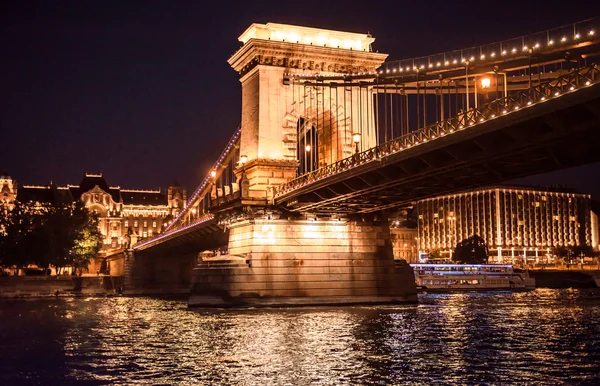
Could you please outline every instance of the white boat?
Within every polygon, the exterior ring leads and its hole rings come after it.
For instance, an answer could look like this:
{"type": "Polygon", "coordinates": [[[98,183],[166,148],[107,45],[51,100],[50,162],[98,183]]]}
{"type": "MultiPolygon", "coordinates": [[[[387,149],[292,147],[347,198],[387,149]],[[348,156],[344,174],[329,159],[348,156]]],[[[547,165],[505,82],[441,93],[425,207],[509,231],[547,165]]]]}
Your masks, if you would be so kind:
{"type": "Polygon", "coordinates": [[[416,284],[418,289],[429,291],[501,290],[520,289],[531,289],[535,288],[535,279],[529,275],[526,271],[519,272],[515,272],[512,265],[508,264],[410,264],[414,271],[416,284]]]}

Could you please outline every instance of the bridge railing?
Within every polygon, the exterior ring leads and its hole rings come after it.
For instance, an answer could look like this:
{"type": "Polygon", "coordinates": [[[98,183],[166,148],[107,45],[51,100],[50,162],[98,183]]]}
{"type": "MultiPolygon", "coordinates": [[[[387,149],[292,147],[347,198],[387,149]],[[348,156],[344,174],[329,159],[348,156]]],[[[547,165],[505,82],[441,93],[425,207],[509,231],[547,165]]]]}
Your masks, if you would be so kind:
{"type": "MultiPolygon", "coordinates": [[[[191,208],[195,207],[199,201],[203,199],[210,191],[212,189],[215,178],[218,178],[218,172],[222,169],[223,165],[227,163],[232,153],[236,151],[237,146],[241,133],[241,126],[238,128],[230,139],[220,156],[201,183],[189,198],[187,204],[166,229],[166,231],[169,231],[185,225],[183,220],[190,219],[186,222],[193,223],[197,222],[189,217],[191,208]],[[211,174],[215,171],[215,175],[211,174]]],[[[198,218],[202,214],[198,212],[198,218]]]]}
{"type": "Polygon", "coordinates": [[[551,50],[564,49],[583,43],[598,39],[600,32],[600,16],[555,28],[513,38],[506,40],[458,50],[450,51],[422,57],[410,58],[387,62],[378,70],[380,74],[405,72],[412,73],[420,71],[441,70],[446,70],[464,67],[464,62],[475,63],[492,63],[506,59],[525,56],[551,50]]]}
{"type": "Polygon", "coordinates": [[[600,66],[594,64],[570,72],[526,90],[493,101],[462,113],[457,116],[441,121],[404,135],[375,147],[359,153],[291,180],[275,189],[274,197],[275,199],[294,190],[323,179],[373,161],[379,160],[391,154],[406,150],[435,139],[511,113],[560,96],[600,82],[600,66]]]}

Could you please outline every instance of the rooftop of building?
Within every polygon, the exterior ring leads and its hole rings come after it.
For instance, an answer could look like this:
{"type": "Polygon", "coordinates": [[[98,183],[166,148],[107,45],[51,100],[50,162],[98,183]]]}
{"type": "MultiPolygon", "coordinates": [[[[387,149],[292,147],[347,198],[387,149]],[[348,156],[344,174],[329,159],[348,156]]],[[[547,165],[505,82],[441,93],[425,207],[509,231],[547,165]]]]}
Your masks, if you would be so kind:
{"type": "Polygon", "coordinates": [[[553,193],[560,194],[560,193],[573,195],[574,196],[584,196],[591,199],[591,194],[584,193],[568,186],[564,185],[536,186],[532,186],[513,184],[493,184],[495,185],[490,185],[479,188],[463,190],[452,193],[437,196],[424,199],[419,201],[435,200],[444,197],[489,191],[498,189],[503,191],[524,192],[553,193]]]}
{"type": "Polygon", "coordinates": [[[126,205],[155,206],[168,206],[168,195],[161,189],[122,189],[118,186],[109,186],[106,181],[102,173],[97,174],[91,173],[85,173],[79,185],[71,184],[64,186],[57,186],[51,183],[48,185],[24,185],[17,189],[17,201],[52,203],[58,200],[70,200],[72,201],[80,199],[83,194],[97,187],[110,195],[114,202],[126,205]]]}

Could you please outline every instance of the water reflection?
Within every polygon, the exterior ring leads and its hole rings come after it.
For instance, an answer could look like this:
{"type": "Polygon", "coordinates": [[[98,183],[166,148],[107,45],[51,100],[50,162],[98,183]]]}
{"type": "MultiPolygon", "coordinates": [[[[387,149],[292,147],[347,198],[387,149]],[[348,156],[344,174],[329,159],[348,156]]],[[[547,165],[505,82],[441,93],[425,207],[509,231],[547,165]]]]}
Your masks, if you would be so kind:
{"type": "Polygon", "coordinates": [[[38,383],[66,383],[89,379],[101,383],[168,383],[257,385],[267,384],[320,385],[468,383],[508,384],[556,384],[568,382],[600,382],[600,292],[592,290],[538,290],[529,292],[480,293],[421,295],[420,305],[371,307],[234,310],[188,310],[184,302],[143,298],[54,299],[30,301],[7,301],[0,303],[0,384],[38,383]]]}

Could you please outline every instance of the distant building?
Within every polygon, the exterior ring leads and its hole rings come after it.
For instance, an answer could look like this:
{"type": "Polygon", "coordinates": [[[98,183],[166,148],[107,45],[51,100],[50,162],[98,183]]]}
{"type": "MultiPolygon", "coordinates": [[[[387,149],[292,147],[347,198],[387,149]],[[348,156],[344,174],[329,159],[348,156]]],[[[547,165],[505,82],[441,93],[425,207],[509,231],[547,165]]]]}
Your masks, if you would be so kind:
{"type": "Polygon", "coordinates": [[[405,260],[409,263],[418,263],[418,248],[416,240],[417,236],[417,228],[397,227],[391,226],[390,229],[394,258],[398,260],[405,260]]]}
{"type": "Polygon", "coordinates": [[[162,232],[171,220],[182,210],[186,203],[186,190],[176,183],[170,186],[166,192],[159,190],[144,190],[122,189],[118,187],[112,187],[107,184],[102,174],[90,174],[86,173],[79,185],[56,186],[52,184],[43,186],[25,185],[18,187],[14,180],[6,176],[0,177],[1,199],[2,206],[9,209],[14,205],[14,201],[40,203],[72,202],[76,200],[81,200],[89,210],[98,214],[100,219],[99,228],[104,237],[104,249],[120,248],[124,243],[128,232],[135,232],[140,239],[151,237],[162,232]]]}
{"type": "Polygon", "coordinates": [[[17,188],[15,183],[10,176],[2,174],[4,175],[0,175],[0,209],[11,210],[14,206],[14,202],[16,198],[17,192],[17,188]]]}
{"type": "Polygon", "coordinates": [[[436,251],[450,258],[453,250],[458,242],[474,235],[482,237],[488,245],[491,262],[538,261],[543,262],[549,261],[553,247],[587,245],[597,247],[598,234],[597,223],[593,224],[590,195],[568,192],[512,186],[494,186],[481,189],[427,199],[417,202],[418,224],[418,232],[417,241],[420,254],[436,251]]]}

